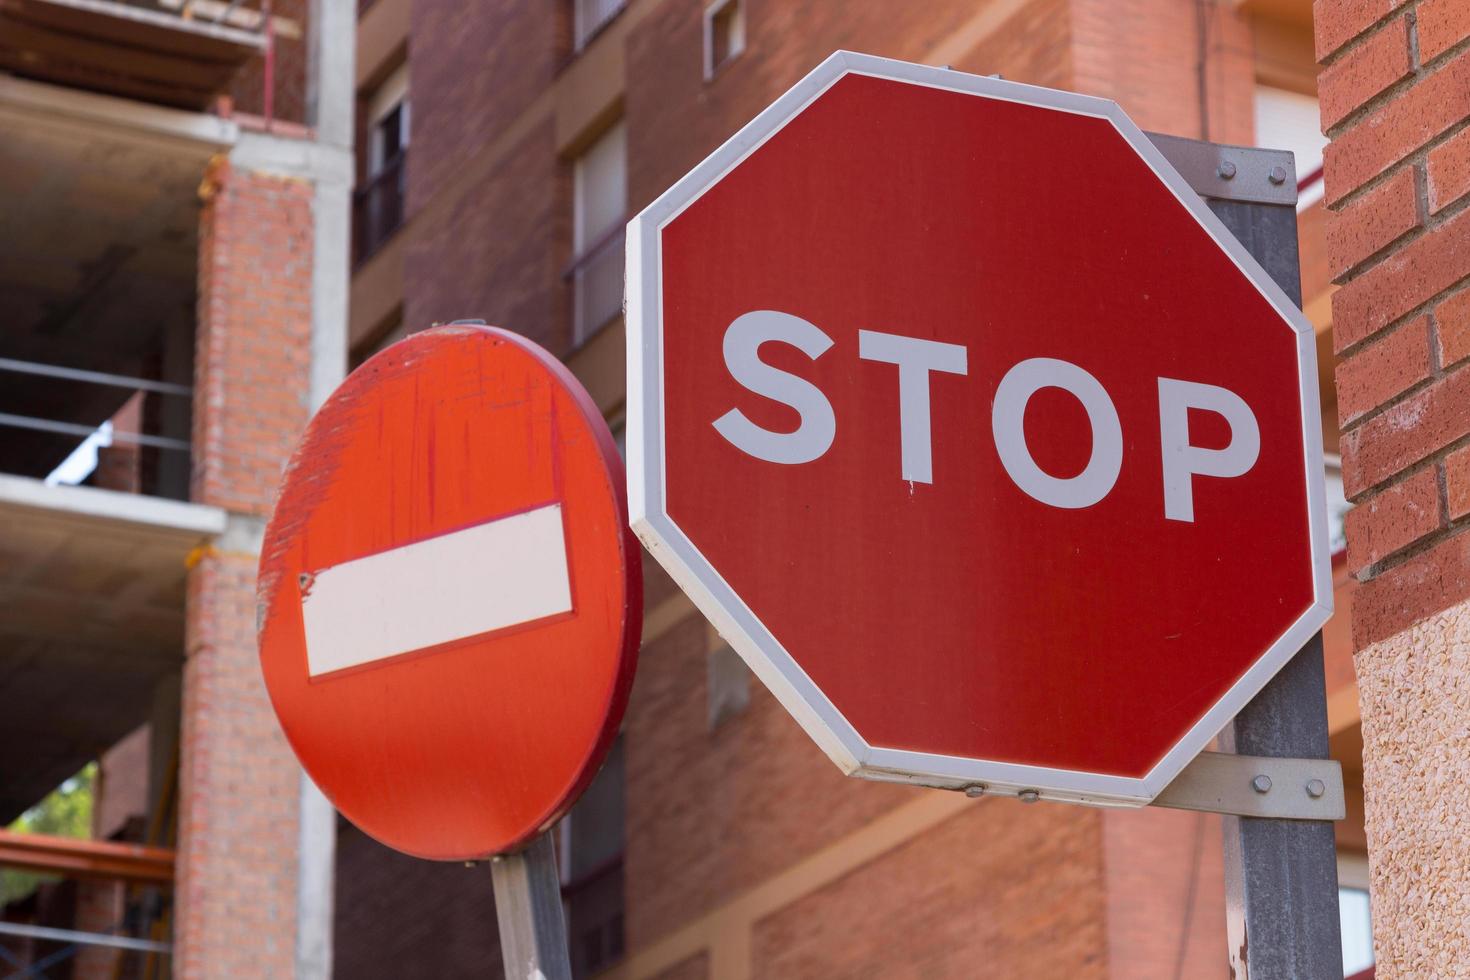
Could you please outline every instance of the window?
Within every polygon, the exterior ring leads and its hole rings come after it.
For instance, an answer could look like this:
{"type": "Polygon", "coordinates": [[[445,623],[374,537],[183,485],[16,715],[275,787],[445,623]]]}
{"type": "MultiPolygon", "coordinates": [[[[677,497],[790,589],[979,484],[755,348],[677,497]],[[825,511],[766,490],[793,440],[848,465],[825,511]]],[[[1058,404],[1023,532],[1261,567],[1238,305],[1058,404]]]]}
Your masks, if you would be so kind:
{"type": "Polygon", "coordinates": [[[724,65],[742,52],[746,43],[742,0],[715,0],[705,10],[704,27],[705,79],[712,78],[724,65]]]}
{"type": "Polygon", "coordinates": [[[573,0],[574,8],[574,28],[575,50],[581,51],[591,39],[626,6],[626,0],[573,0]]]}
{"type": "Polygon", "coordinates": [[[587,977],[616,963],[625,954],[623,882],[625,768],[623,739],[620,735],[590,787],[559,826],[558,851],[573,976],[587,977]]]}
{"type": "Polygon", "coordinates": [[[707,726],[710,731],[715,731],[725,722],[739,715],[748,707],[750,698],[750,673],[743,660],[724,642],[708,653],[707,666],[707,726]]]}
{"type": "Polygon", "coordinates": [[[624,227],[627,208],[626,168],[626,128],[621,121],[608,130],[581,155],[575,163],[574,184],[573,260],[567,273],[572,285],[572,346],[576,347],[621,313],[623,296],[624,227]]]}
{"type": "MultiPolygon", "coordinates": [[[[1255,96],[1256,145],[1265,148],[1291,150],[1296,157],[1296,175],[1300,184],[1322,169],[1324,149],[1328,140],[1320,133],[1320,112],[1317,98],[1296,92],[1258,84],[1255,96]]],[[[1321,180],[1307,184],[1298,203],[1299,212],[1312,205],[1323,196],[1321,180]]]]}
{"type": "Polygon", "coordinates": [[[1338,858],[1339,872],[1339,904],[1344,976],[1352,978],[1374,965],[1371,916],[1368,886],[1368,868],[1366,856],[1340,853],[1338,858]]]}
{"type": "Polygon", "coordinates": [[[360,263],[376,252],[401,225],[404,217],[405,165],[410,132],[410,104],[408,100],[408,66],[404,63],[385,80],[369,99],[367,118],[368,129],[365,180],[354,196],[354,241],[355,261],[360,263]]]}
{"type": "Polygon", "coordinates": [[[1351,508],[1345,497],[1341,459],[1339,455],[1328,453],[1323,455],[1326,473],[1327,513],[1330,552],[1335,555],[1346,548],[1344,524],[1346,515],[1351,508]]]}

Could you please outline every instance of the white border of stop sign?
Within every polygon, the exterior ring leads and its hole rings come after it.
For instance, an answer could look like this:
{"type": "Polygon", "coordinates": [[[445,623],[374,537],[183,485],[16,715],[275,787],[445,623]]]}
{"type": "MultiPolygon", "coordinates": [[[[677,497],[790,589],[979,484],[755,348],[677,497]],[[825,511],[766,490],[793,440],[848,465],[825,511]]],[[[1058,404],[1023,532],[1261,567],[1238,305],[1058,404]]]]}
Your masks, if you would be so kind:
{"type": "MultiPolygon", "coordinates": [[[[956,789],[982,785],[992,792],[1035,791],[1043,798],[1102,805],[1136,806],[1150,803],[1331,617],[1333,602],[1314,332],[1308,321],[1115,102],[847,52],[836,52],[630,222],[627,239],[628,422],[627,435],[630,516],[635,530],[648,549],[806,731],[844,772],[872,779],[956,789]],[[852,73],[1107,119],[1264,296],[1296,336],[1314,592],[1314,602],[1142,779],[883,748],[868,744],[667,514],[665,491],[660,233],[666,225],[839,79],[852,73]]],[[[1054,506],[1087,506],[1112,487],[1107,454],[1111,439],[1108,394],[1081,367],[1023,364],[1008,399],[998,397],[992,426],[1007,472],[1027,494],[1054,506]],[[1087,407],[1104,465],[1084,483],[1067,487],[1034,469],[1013,409],[1038,387],[1051,384],[1069,389],[1087,407]]],[[[1193,474],[1225,478],[1249,468],[1259,447],[1254,417],[1234,393],[1182,379],[1158,379],[1162,419],[1197,406],[1222,414],[1231,428],[1232,442],[1223,452],[1188,445],[1187,426],[1154,434],[1164,442],[1160,519],[1191,520],[1188,485],[1193,474]],[[1167,455],[1177,450],[1172,472],[1167,455]]],[[[769,433],[733,413],[715,424],[720,436],[756,458],[797,465],[820,456],[830,443],[821,390],[799,379],[782,391],[780,379],[760,371],[748,338],[726,339],[725,360],[732,377],[766,396],[786,400],[812,426],[804,433],[769,433]]],[[[893,477],[928,482],[928,387],[930,374],[965,374],[965,350],[912,350],[911,338],[877,334],[863,339],[862,357],[898,365],[904,444],[893,477]]],[[[790,343],[817,357],[826,337],[820,326],[767,319],[763,328],[791,330],[790,343]]]]}

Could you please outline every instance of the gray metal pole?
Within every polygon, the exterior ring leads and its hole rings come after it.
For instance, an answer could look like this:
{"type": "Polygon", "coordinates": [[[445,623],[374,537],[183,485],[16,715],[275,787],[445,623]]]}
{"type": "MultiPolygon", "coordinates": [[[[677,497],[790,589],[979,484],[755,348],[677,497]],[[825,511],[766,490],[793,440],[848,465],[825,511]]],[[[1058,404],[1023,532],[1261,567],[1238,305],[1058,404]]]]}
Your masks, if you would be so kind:
{"type": "Polygon", "coordinates": [[[492,858],[491,865],[504,969],[507,980],[571,980],[560,884],[553,843],[549,832],[542,834],[523,852],[492,858]]]}
{"type": "MultiPolygon", "coordinates": [[[[1231,977],[1240,980],[1343,980],[1334,834],[1332,822],[1224,816],[1228,936],[1231,977]]],[[[1294,167],[1289,154],[1158,137],[1153,141],[1294,303],[1301,304],[1294,167]]],[[[1327,758],[1329,752],[1322,639],[1318,633],[1222,732],[1222,748],[1246,755],[1288,758],[1327,758]]]]}

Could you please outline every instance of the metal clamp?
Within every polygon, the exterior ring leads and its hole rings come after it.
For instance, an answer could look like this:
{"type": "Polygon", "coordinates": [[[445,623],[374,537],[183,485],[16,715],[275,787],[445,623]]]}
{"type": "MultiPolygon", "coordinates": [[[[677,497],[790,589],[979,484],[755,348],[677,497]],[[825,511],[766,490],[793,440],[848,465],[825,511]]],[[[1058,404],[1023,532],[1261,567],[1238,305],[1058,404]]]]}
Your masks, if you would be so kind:
{"type": "Polygon", "coordinates": [[[1145,133],[1148,138],[1196,193],[1205,198],[1278,205],[1295,205],[1298,200],[1294,156],[1290,151],[1226,145],[1155,133],[1145,133]]]}
{"type": "Polygon", "coordinates": [[[1203,751],[1152,801],[1154,806],[1263,818],[1329,821],[1345,818],[1345,800],[1341,764],[1334,760],[1260,757],[1203,751]]]}

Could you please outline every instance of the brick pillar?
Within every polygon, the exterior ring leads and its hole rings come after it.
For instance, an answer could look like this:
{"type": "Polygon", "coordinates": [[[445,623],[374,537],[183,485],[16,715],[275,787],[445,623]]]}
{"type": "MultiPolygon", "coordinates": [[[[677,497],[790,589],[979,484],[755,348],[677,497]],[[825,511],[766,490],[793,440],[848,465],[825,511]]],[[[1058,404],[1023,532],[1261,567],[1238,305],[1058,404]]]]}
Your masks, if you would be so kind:
{"type": "MultiPolygon", "coordinates": [[[[295,956],[299,770],[275,721],[258,668],[255,626],[255,554],[210,549],[201,555],[189,577],[181,727],[180,802],[175,922],[175,968],[179,977],[292,976],[295,956]]],[[[237,526],[257,525],[268,513],[282,468],[306,419],[311,326],[312,186],[307,182],[241,171],[220,159],[212,165],[202,189],[192,497],[196,501],[226,508],[237,526]]]]}
{"type": "Polygon", "coordinates": [[[1345,490],[1355,505],[1347,524],[1349,564],[1360,582],[1352,606],[1355,657],[1363,719],[1365,805],[1379,978],[1465,975],[1464,952],[1470,945],[1470,776],[1470,536],[1463,533],[1470,508],[1470,366],[1470,212],[1470,5],[1463,0],[1316,0],[1315,23],[1323,121],[1330,138],[1325,169],[1330,264],[1340,288],[1333,302],[1345,490]]]}

